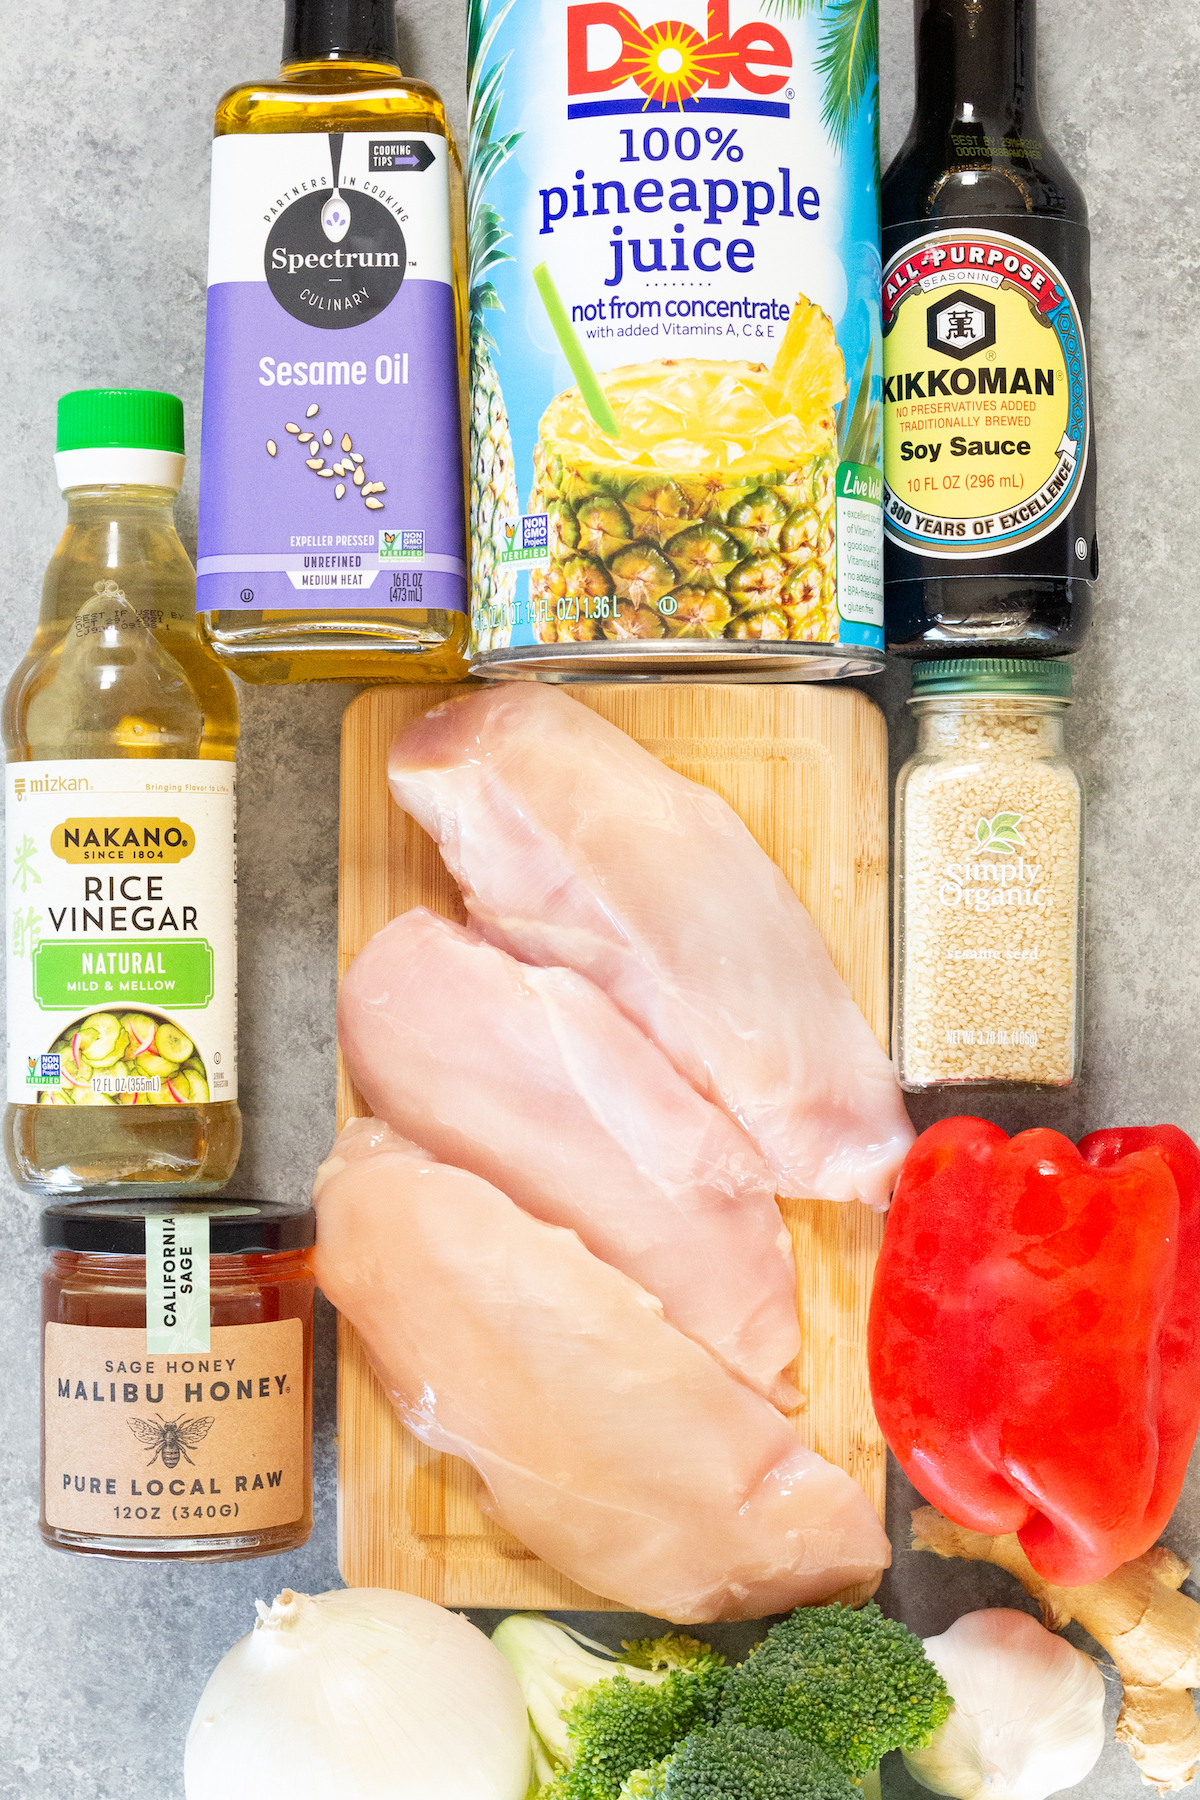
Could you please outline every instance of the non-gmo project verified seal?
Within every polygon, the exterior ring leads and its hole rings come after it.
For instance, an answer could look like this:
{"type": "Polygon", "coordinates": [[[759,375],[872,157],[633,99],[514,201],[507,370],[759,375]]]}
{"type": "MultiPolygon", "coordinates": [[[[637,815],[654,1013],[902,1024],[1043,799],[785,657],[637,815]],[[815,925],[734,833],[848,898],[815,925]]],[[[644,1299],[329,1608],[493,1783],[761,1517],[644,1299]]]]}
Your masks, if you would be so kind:
{"type": "Polygon", "coordinates": [[[61,1058],[59,1053],[47,1053],[36,1057],[27,1057],[28,1069],[26,1079],[27,1085],[46,1086],[61,1086],[61,1058]]]}
{"type": "Polygon", "coordinates": [[[402,530],[395,532],[380,532],[378,540],[378,554],[380,563],[423,561],[425,553],[425,540],[423,530],[402,530]]]}
{"type": "Polygon", "coordinates": [[[500,563],[507,565],[547,565],[549,560],[548,529],[548,514],[541,513],[533,515],[526,515],[505,524],[504,528],[507,546],[500,554],[500,563]]]}

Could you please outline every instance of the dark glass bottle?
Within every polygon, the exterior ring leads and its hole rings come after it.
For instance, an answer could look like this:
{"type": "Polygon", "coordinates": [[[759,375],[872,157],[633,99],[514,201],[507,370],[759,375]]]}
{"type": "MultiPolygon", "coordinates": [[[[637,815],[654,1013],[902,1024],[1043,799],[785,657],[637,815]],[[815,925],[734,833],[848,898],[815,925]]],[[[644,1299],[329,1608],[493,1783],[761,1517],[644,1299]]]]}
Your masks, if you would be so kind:
{"type": "Polygon", "coordinates": [[[1035,84],[1035,0],[915,0],[916,106],[909,134],[883,179],[886,638],[889,650],[904,655],[1059,655],[1079,648],[1091,620],[1090,586],[1098,572],[1087,338],[1090,306],[1087,210],[1081,191],[1042,134],[1035,84]]]}

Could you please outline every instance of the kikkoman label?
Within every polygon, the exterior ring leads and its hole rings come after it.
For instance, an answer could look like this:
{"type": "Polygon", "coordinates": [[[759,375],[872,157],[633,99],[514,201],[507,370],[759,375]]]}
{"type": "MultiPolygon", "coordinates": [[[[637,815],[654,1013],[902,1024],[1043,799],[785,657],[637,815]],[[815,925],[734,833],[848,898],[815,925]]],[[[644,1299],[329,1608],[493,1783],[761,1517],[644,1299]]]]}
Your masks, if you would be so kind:
{"type": "Polygon", "coordinates": [[[289,1523],[304,1516],[306,1482],[303,1325],[298,1318],[212,1329],[210,1350],[202,1355],[148,1352],[145,1330],[46,1324],[44,1346],[44,1507],[49,1526],[92,1536],[191,1537],[248,1532],[289,1523]]]}
{"type": "MultiPolygon", "coordinates": [[[[998,232],[964,229],[935,232],[908,244],[890,259],[883,275],[885,449],[884,530],[893,544],[947,564],[1016,553],[1054,533],[1080,500],[1088,469],[1090,426],[1085,338],[1076,298],[1059,267],[1025,240],[998,232]]],[[[1060,573],[1089,576],[1093,547],[1090,527],[1071,537],[1060,573]]]]}
{"type": "Polygon", "coordinates": [[[192,1105],[237,1098],[234,765],[215,761],[116,758],[8,764],[6,824],[8,1099],[20,1105],[192,1105]]]}

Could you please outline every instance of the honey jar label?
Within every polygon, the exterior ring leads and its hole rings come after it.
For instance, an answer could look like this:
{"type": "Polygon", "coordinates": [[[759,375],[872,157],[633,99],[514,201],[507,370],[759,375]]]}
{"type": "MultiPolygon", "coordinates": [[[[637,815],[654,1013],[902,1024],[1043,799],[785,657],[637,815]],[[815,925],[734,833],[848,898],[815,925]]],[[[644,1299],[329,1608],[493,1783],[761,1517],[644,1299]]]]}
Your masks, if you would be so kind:
{"type": "Polygon", "coordinates": [[[210,1228],[207,1214],[147,1212],[145,1224],[146,1238],[147,1311],[146,1351],[150,1352],[206,1352],[211,1350],[210,1257],[210,1228]]]}
{"type": "Polygon", "coordinates": [[[112,1329],[48,1323],[44,1335],[44,1506],[47,1525],[85,1535],[145,1538],[240,1534],[291,1523],[304,1515],[306,1480],[303,1328],[299,1319],[212,1329],[209,1354],[147,1353],[145,1329],[112,1329]]]}

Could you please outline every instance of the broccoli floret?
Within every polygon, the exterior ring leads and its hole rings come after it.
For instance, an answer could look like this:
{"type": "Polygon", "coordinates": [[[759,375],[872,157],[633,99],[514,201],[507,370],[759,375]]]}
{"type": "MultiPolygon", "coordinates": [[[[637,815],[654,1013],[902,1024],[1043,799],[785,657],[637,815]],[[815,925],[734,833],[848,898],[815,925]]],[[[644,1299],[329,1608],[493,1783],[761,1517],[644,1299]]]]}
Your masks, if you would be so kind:
{"type": "Polygon", "coordinates": [[[622,1663],[633,1667],[654,1671],[668,1671],[674,1669],[686,1669],[696,1672],[706,1669],[725,1666],[725,1656],[712,1650],[710,1646],[684,1634],[671,1633],[656,1639],[622,1640],[622,1663]]]}
{"type": "Polygon", "coordinates": [[[896,1748],[912,1749],[926,1746],[950,1712],[953,1703],[945,1682],[925,1653],[921,1640],[872,1604],[858,1610],[836,1604],[798,1609],[786,1620],[774,1626],[741,1666],[725,1674],[722,1718],[737,1724],[787,1731],[826,1752],[847,1774],[857,1777],[876,1767],[885,1753],[896,1748]]]}
{"type": "Polygon", "coordinates": [[[618,1800],[740,1800],[861,1800],[858,1788],[828,1755],[785,1730],[770,1730],[726,1724],[698,1729],[669,1757],[656,1766],[635,1773],[620,1791],[618,1800]]]}
{"type": "Polygon", "coordinates": [[[660,1685],[645,1685],[632,1681],[620,1673],[585,1690],[564,1717],[569,1743],[568,1765],[545,1790],[542,1800],[615,1800],[627,1776],[664,1758],[693,1730],[716,1719],[725,1672],[718,1667],[697,1672],[681,1669],[669,1671],[660,1685]]]}
{"type": "Polygon", "coordinates": [[[663,1800],[666,1774],[670,1759],[665,1759],[648,1769],[634,1771],[627,1779],[620,1790],[618,1800],[663,1800]]]}
{"type": "Polygon", "coordinates": [[[630,1647],[647,1661],[636,1663],[633,1657],[619,1658],[605,1646],[540,1614],[513,1614],[501,1621],[491,1640],[507,1660],[519,1684],[529,1714],[535,1777],[540,1783],[552,1783],[557,1773],[574,1759],[574,1751],[568,1735],[565,1717],[583,1692],[623,1670],[628,1685],[662,1686],[669,1672],[668,1653],[682,1657],[685,1642],[697,1670],[723,1663],[705,1645],[682,1639],[662,1639],[630,1647]]]}

